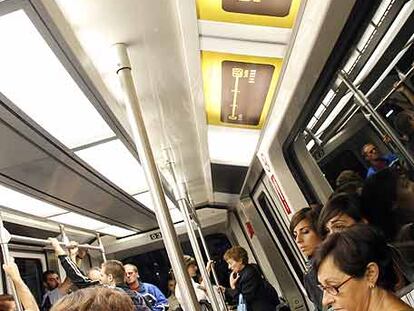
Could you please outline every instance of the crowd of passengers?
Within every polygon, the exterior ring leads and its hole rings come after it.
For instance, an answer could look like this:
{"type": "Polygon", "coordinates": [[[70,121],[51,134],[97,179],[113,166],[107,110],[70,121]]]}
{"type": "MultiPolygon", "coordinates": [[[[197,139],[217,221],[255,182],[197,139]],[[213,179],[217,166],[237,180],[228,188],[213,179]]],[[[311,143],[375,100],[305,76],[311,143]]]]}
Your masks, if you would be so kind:
{"type": "Polygon", "coordinates": [[[367,144],[362,149],[362,153],[370,166],[365,180],[354,171],[343,171],[336,180],[337,187],[324,206],[312,206],[298,211],[291,219],[290,230],[298,246],[307,259],[307,271],[304,278],[304,285],[309,297],[314,304],[316,310],[379,311],[404,311],[413,309],[398,298],[403,288],[414,281],[414,184],[398,163],[398,159],[394,154],[382,155],[374,144],[367,144]]]}
{"type": "MultiPolygon", "coordinates": [[[[169,278],[169,299],[154,285],[142,282],[139,277],[138,269],[135,265],[122,263],[116,260],[109,260],[103,263],[100,268],[94,267],[85,274],[80,268],[81,260],[87,253],[78,248],[75,242],[65,251],[56,238],[50,238],[54,251],[66,273],[66,278],[62,283],[56,272],[50,270],[43,273],[43,281],[46,291],[39,308],[29,289],[22,280],[18,268],[11,257],[9,264],[2,267],[15,286],[18,297],[25,311],[151,311],[187,311],[182,304],[182,295],[173,277],[169,278]]],[[[278,294],[262,274],[256,264],[249,264],[247,251],[238,245],[227,250],[224,256],[232,273],[230,275],[230,287],[226,288],[221,286],[214,287],[218,294],[223,294],[225,300],[249,311],[259,311],[276,310],[277,306],[281,307],[278,294]]],[[[202,311],[212,311],[211,303],[202,279],[197,279],[197,265],[195,259],[186,255],[183,260],[195,291],[196,297],[202,311]]],[[[16,303],[12,295],[0,295],[0,311],[16,311],[16,303]]],[[[207,271],[211,270],[212,261],[207,264],[207,271]]]]}
{"type": "MultiPolygon", "coordinates": [[[[298,211],[291,219],[290,230],[299,248],[308,259],[307,270],[304,279],[304,286],[316,310],[373,311],[403,311],[414,310],[398,298],[398,292],[407,285],[414,282],[414,184],[399,166],[394,155],[381,155],[374,144],[366,144],[361,151],[370,165],[366,179],[351,171],[343,171],[336,180],[337,188],[323,207],[313,206],[298,211]]],[[[99,268],[92,268],[86,276],[79,267],[85,253],[74,244],[65,251],[56,239],[51,239],[52,245],[67,275],[65,282],[60,282],[58,274],[53,271],[46,271],[42,277],[47,290],[39,309],[43,311],[81,311],[85,310],[116,311],[143,311],[186,310],[182,303],[182,293],[172,277],[169,281],[169,295],[168,300],[155,285],[140,281],[137,266],[130,264],[124,264],[116,260],[108,260],[99,268]]],[[[237,310],[256,311],[282,310],[277,291],[267,281],[256,264],[249,264],[247,251],[238,245],[226,251],[224,257],[231,271],[228,288],[216,286],[217,291],[223,293],[226,300],[237,304],[237,310]]],[[[11,263],[2,267],[15,286],[17,294],[25,310],[39,311],[38,305],[20,276],[17,266],[11,259],[11,263]]],[[[197,263],[191,256],[184,256],[183,261],[189,275],[202,311],[212,310],[209,297],[202,279],[197,279],[197,263]]],[[[0,294],[0,310],[16,310],[16,305],[12,296],[0,294]]],[[[212,268],[209,262],[206,270],[212,268]]]]}

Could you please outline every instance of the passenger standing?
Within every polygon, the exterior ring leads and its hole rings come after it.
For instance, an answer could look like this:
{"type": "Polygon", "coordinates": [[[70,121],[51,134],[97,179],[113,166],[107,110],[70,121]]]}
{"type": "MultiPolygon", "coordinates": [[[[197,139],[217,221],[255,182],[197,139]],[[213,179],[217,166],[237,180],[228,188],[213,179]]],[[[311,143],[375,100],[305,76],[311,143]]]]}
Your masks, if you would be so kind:
{"type": "Polygon", "coordinates": [[[41,311],[49,311],[53,304],[57,301],[65,295],[66,295],[72,285],[70,281],[67,277],[63,283],[61,283],[59,275],[54,270],[48,270],[43,273],[42,277],[44,288],[45,286],[46,292],[42,298],[41,307],[41,311]]]}
{"type": "MultiPolygon", "coordinates": [[[[385,232],[382,227],[378,226],[378,222],[370,222],[373,220],[364,211],[362,207],[358,196],[343,193],[334,195],[330,198],[321,212],[318,223],[319,233],[323,236],[339,232],[357,224],[368,224],[375,226],[383,232],[385,232]]],[[[414,272],[412,267],[408,264],[398,248],[391,244],[389,244],[390,249],[393,254],[394,265],[394,269],[398,277],[398,281],[395,290],[401,289],[403,287],[408,283],[414,281],[414,272]]],[[[390,213],[385,220],[385,229],[388,230],[392,227],[392,217],[390,213]]],[[[381,216],[381,207],[375,204],[374,200],[370,202],[372,208],[377,208],[377,213],[381,216]]],[[[375,178],[384,174],[388,169],[376,174],[368,179],[375,178]]],[[[388,195],[382,195],[375,194],[381,201],[388,195]]]]}
{"type": "Polygon", "coordinates": [[[331,234],[321,245],[315,256],[315,266],[323,295],[323,306],[331,306],[336,310],[346,310],[351,311],[355,310],[368,311],[408,311],[413,309],[398,298],[392,292],[397,280],[393,267],[392,254],[383,237],[379,231],[368,225],[359,224],[341,232],[331,234]]]}
{"type": "Polygon", "coordinates": [[[373,143],[368,143],[362,147],[361,153],[365,160],[369,162],[370,166],[368,169],[366,177],[370,177],[372,175],[383,169],[391,166],[398,161],[398,157],[393,153],[389,153],[386,155],[382,155],[377,147],[373,143]]]}
{"type": "Polygon", "coordinates": [[[318,282],[316,272],[313,266],[314,259],[312,258],[317,247],[322,241],[318,234],[317,229],[318,212],[309,208],[304,208],[295,213],[290,222],[290,231],[294,238],[296,243],[304,255],[308,259],[307,266],[307,271],[304,276],[304,286],[309,297],[318,311],[322,311],[322,292],[318,286],[318,282]]]}
{"type": "Polygon", "coordinates": [[[146,299],[147,303],[151,306],[153,311],[163,311],[168,309],[168,301],[164,295],[157,286],[149,283],[140,282],[139,277],[138,269],[135,265],[129,264],[124,265],[126,276],[126,282],[131,290],[139,293],[146,299]]]}
{"type": "Polygon", "coordinates": [[[180,306],[179,302],[176,296],[175,297],[176,282],[174,278],[169,278],[168,283],[168,297],[169,309],[167,310],[174,311],[179,310],[180,306]]]}
{"type": "Polygon", "coordinates": [[[92,267],[88,272],[88,278],[93,281],[100,281],[100,280],[102,277],[102,273],[100,268],[98,267],[92,267]]]}
{"type": "MultiPolygon", "coordinates": [[[[41,305],[41,311],[48,311],[54,304],[57,301],[68,293],[72,287],[72,283],[68,277],[61,284],[59,276],[55,271],[49,270],[43,273],[43,283],[47,291],[43,297],[41,305]]],[[[76,243],[72,244],[68,251],[71,259],[75,264],[79,265],[86,254],[86,250],[79,250],[76,243]]]]}
{"type": "Polygon", "coordinates": [[[125,270],[122,263],[116,260],[109,260],[103,263],[101,271],[102,273],[100,282],[90,280],[76,265],[73,261],[62,248],[57,240],[53,238],[49,238],[56,253],[68,277],[72,282],[75,285],[79,288],[84,288],[101,284],[115,289],[119,291],[124,292],[130,297],[135,307],[135,311],[150,311],[150,308],[146,304],[144,299],[140,294],[130,290],[125,281],[125,270]]]}
{"type": "Polygon", "coordinates": [[[226,251],[224,258],[232,272],[230,276],[230,288],[226,288],[225,291],[226,298],[230,299],[238,304],[243,303],[247,306],[247,311],[263,311],[276,310],[276,308],[280,303],[278,295],[275,289],[264,279],[256,266],[248,263],[248,255],[245,249],[239,246],[235,246],[226,251]]]}
{"type": "Polygon", "coordinates": [[[367,220],[363,216],[360,197],[357,194],[341,193],[333,194],[321,210],[318,221],[318,231],[321,237],[324,237],[328,234],[338,232],[355,224],[360,223],[367,223],[367,220]]]}
{"type": "Polygon", "coordinates": [[[361,198],[363,212],[370,224],[374,225],[381,229],[385,234],[387,241],[393,241],[403,225],[414,222],[414,194],[413,183],[404,177],[401,177],[397,171],[390,168],[382,171],[367,179],[365,182],[361,198]]]}
{"type": "Polygon", "coordinates": [[[362,190],[364,181],[360,175],[356,172],[351,170],[343,170],[338,176],[335,181],[337,187],[335,190],[336,193],[344,192],[349,193],[355,193],[360,194],[362,190]]]}
{"type": "MultiPolygon", "coordinates": [[[[204,287],[199,283],[198,283],[193,279],[198,276],[197,275],[197,271],[198,269],[197,264],[194,258],[190,256],[186,255],[184,255],[184,263],[191,280],[197,299],[198,302],[207,306],[209,306],[209,299],[206,293],[206,291],[204,287]]],[[[188,311],[183,307],[183,301],[180,288],[179,286],[176,286],[175,293],[178,300],[184,311],[188,311]]]]}
{"type": "Polygon", "coordinates": [[[134,305],[128,295],[115,289],[102,287],[91,287],[75,291],[61,299],[52,307],[51,311],[134,311],[134,305]]]}

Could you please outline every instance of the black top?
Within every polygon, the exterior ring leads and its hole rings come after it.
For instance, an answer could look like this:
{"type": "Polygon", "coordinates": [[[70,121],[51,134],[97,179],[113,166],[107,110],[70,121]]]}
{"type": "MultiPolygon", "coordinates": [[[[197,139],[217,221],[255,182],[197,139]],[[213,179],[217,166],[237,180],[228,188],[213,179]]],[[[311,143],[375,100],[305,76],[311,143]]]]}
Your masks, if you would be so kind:
{"type": "Polygon", "coordinates": [[[323,293],[319,287],[317,286],[318,284],[317,275],[315,270],[313,266],[313,262],[311,259],[307,264],[307,272],[304,276],[304,286],[308,295],[309,299],[311,300],[315,307],[315,310],[322,311],[323,309],[322,303],[323,293]]]}
{"type": "Polygon", "coordinates": [[[239,274],[240,276],[235,289],[226,288],[225,293],[226,297],[229,298],[238,303],[240,293],[242,294],[244,299],[246,302],[248,311],[271,311],[276,310],[276,307],[279,303],[276,291],[272,288],[267,288],[272,286],[266,282],[258,270],[251,264],[247,264],[239,274]],[[272,289],[275,294],[269,293],[272,289]]]}

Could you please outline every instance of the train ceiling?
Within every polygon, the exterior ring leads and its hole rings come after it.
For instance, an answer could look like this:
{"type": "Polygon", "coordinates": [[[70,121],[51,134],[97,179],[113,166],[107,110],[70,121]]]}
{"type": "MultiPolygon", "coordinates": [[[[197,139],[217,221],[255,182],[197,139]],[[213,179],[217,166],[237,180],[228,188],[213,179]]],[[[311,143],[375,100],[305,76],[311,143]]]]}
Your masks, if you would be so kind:
{"type": "MultiPolygon", "coordinates": [[[[266,119],[299,6],[299,0],[273,2],[268,0],[178,1],[157,1],[111,0],[93,1],[69,0],[15,1],[1,2],[0,32],[11,40],[0,56],[2,62],[1,93],[34,124],[57,141],[58,145],[124,195],[151,209],[148,188],[131,141],[121,90],[116,76],[111,46],[122,41],[128,45],[136,87],[154,152],[160,164],[163,160],[163,148],[172,148],[181,177],[186,183],[192,198],[197,205],[216,201],[215,188],[222,177],[211,171],[221,165],[220,171],[229,166],[233,171],[239,167],[244,172],[254,156],[261,129],[266,119]],[[10,35],[9,29],[19,30],[19,35],[10,35]],[[20,62],[12,62],[13,57],[18,57],[20,62]],[[18,91],[24,86],[25,92],[18,91]]],[[[176,221],[181,220],[181,215],[172,202],[171,207],[176,221]]],[[[120,223],[133,230],[135,224],[124,219],[120,223]]],[[[219,192],[237,193],[237,188],[227,192],[224,185],[219,192]]]]}

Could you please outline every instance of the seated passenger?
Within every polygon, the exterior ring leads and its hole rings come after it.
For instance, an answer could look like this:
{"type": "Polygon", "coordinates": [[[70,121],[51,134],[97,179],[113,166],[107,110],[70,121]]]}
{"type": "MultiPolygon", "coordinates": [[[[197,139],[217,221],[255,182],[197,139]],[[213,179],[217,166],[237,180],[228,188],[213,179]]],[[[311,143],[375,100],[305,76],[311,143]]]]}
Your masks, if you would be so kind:
{"type": "Polygon", "coordinates": [[[340,231],[357,223],[367,223],[362,214],[360,200],[357,194],[339,193],[333,195],[328,201],[321,211],[318,220],[318,230],[320,235],[324,237],[328,234],[340,231]]]}
{"type": "Polygon", "coordinates": [[[276,291],[264,278],[256,266],[248,263],[248,255],[246,250],[239,246],[235,246],[226,251],[224,258],[232,272],[230,276],[230,288],[226,288],[225,291],[226,298],[238,303],[238,305],[242,302],[247,306],[247,310],[252,311],[261,311],[276,310],[276,308],[280,303],[278,295],[276,291]]]}
{"type": "MultiPolygon", "coordinates": [[[[19,271],[17,266],[14,262],[14,258],[9,258],[10,263],[7,265],[3,263],[3,269],[7,275],[13,283],[15,287],[17,296],[23,306],[24,310],[29,311],[39,311],[37,303],[30,290],[27,286],[22,279],[19,271]]],[[[9,295],[0,295],[0,310],[5,311],[13,311],[17,310],[15,301],[13,297],[9,295]]]]}
{"type": "Polygon", "coordinates": [[[308,260],[307,267],[307,271],[304,276],[304,286],[309,297],[316,309],[322,311],[322,292],[318,287],[317,276],[313,267],[313,256],[316,248],[322,241],[318,234],[316,229],[318,217],[318,212],[313,210],[310,208],[304,208],[295,213],[290,222],[290,231],[294,238],[299,248],[308,260]]]}
{"type": "Polygon", "coordinates": [[[128,295],[121,291],[115,289],[103,287],[92,287],[78,290],[62,298],[52,307],[51,311],[122,311],[134,311],[134,305],[128,295]]]}
{"type": "Polygon", "coordinates": [[[368,225],[358,224],[338,233],[333,233],[322,243],[315,256],[315,264],[321,289],[323,290],[323,306],[331,306],[334,310],[389,311],[407,311],[413,309],[398,298],[392,292],[397,280],[393,267],[393,261],[391,252],[386,243],[385,239],[379,231],[368,225]]]}
{"type": "Polygon", "coordinates": [[[152,310],[157,311],[165,311],[168,307],[168,301],[164,295],[157,286],[149,283],[140,282],[139,277],[138,269],[135,265],[129,264],[124,265],[126,273],[126,282],[130,289],[139,293],[143,296],[152,308],[152,310]]]}
{"type": "Polygon", "coordinates": [[[390,153],[386,155],[382,155],[376,146],[372,143],[368,143],[362,147],[362,157],[369,162],[370,166],[368,169],[366,177],[369,177],[374,174],[383,169],[391,166],[398,161],[398,157],[394,154],[390,153]]]}
{"type": "Polygon", "coordinates": [[[76,265],[63,249],[55,238],[49,238],[55,251],[55,253],[58,257],[68,277],[72,282],[75,285],[79,288],[84,288],[101,284],[118,290],[127,293],[135,307],[135,311],[150,311],[150,308],[146,304],[145,299],[140,294],[133,291],[125,284],[125,270],[122,263],[116,260],[109,260],[103,263],[101,269],[101,278],[100,282],[90,280],[76,265]]]}
{"type": "MultiPolygon", "coordinates": [[[[191,279],[193,286],[198,302],[203,303],[208,303],[209,299],[204,288],[201,284],[193,280],[197,276],[197,272],[198,268],[195,259],[190,256],[186,255],[184,255],[184,263],[186,267],[188,273],[191,279]]],[[[179,286],[177,286],[175,290],[175,293],[178,300],[180,304],[185,311],[187,311],[183,306],[183,302],[181,292],[179,286]]]]}
{"type": "Polygon", "coordinates": [[[88,278],[92,281],[100,281],[102,277],[101,269],[98,267],[92,267],[88,272],[88,278]]]}

